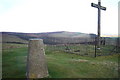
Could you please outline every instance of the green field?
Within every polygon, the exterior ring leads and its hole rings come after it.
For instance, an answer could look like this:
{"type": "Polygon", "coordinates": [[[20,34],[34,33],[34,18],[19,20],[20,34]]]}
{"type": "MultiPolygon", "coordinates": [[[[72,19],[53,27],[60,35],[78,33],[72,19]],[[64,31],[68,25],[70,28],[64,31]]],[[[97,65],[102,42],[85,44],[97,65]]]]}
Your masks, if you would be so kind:
{"type": "MultiPolygon", "coordinates": [[[[94,58],[96,57],[82,56],[74,54],[70,54],[66,52],[63,51],[64,47],[61,47],[61,48],[57,46],[56,48],[49,45],[45,47],[47,63],[48,67],[49,74],[49,78],[118,78],[118,56],[120,55],[116,54],[107,56],[101,56],[94,58]],[[59,50],[60,48],[62,50],[59,50]],[[59,49],[57,49],[58,47],[59,49]]],[[[2,55],[3,65],[2,63],[3,70],[2,74],[3,78],[25,78],[26,76],[26,61],[28,50],[27,45],[23,44],[3,44],[4,47],[2,55]]],[[[76,48],[76,46],[73,47],[76,48]]],[[[91,51],[90,51],[91,53],[93,52],[91,51]]]]}

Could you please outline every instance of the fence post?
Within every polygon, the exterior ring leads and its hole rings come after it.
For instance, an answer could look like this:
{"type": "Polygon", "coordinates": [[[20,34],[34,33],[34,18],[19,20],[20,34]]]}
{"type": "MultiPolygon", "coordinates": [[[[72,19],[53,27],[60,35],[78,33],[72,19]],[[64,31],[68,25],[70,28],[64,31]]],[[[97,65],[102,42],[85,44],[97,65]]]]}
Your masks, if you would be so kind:
{"type": "Polygon", "coordinates": [[[48,76],[48,71],[46,62],[45,58],[45,54],[43,40],[41,39],[31,39],[30,38],[29,43],[28,47],[29,45],[27,60],[27,76],[28,80],[30,78],[43,78],[48,76]]]}

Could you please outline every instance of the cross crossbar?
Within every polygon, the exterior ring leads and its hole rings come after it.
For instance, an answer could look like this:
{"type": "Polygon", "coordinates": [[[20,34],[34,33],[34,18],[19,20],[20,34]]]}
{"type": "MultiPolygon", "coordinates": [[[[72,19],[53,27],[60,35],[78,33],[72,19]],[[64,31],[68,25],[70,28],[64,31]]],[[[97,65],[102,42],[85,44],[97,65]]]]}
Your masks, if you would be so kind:
{"type": "Polygon", "coordinates": [[[107,8],[94,3],[91,3],[91,6],[97,8],[99,8],[103,10],[107,10],[105,9],[107,8]]]}

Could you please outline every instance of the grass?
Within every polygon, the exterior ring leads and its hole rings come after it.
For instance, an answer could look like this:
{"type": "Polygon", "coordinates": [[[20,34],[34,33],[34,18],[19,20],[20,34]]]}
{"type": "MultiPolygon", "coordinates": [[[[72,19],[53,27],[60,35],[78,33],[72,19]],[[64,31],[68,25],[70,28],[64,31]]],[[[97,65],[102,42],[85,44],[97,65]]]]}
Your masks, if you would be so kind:
{"type": "MultiPolygon", "coordinates": [[[[94,45],[82,44],[74,44],[72,45],[70,44],[66,46],[60,45],[52,45],[51,47],[51,45],[47,47],[46,51],[47,50],[52,51],[64,51],[65,52],[77,54],[83,56],[89,56],[94,57],[95,56],[95,46],[94,45]],[[66,50],[67,47],[68,50],[66,50]]],[[[102,45],[100,50],[97,50],[96,53],[97,51],[97,56],[102,56],[114,54],[116,53],[114,47],[115,49],[115,46],[109,45],[102,45]]]]}
{"type": "Polygon", "coordinates": [[[3,61],[2,65],[3,69],[2,67],[2,74],[3,78],[18,78],[25,77],[26,69],[25,70],[26,66],[26,62],[27,48],[23,47],[25,48],[16,48],[4,50],[3,49],[2,60],[3,61]]]}
{"type": "Polygon", "coordinates": [[[80,56],[73,54],[69,54],[60,52],[54,53],[55,52],[48,54],[47,57],[48,67],[50,75],[53,78],[114,78],[118,77],[118,66],[117,68],[118,64],[117,65],[118,60],[117,55],[109,56],[103,56],[95,58],[90,57],[86,57],[80,56]]]}
{"type": "MultiPolygon", "coordinates": [[[[58,47],[57,46],[55,50],[54,47],[48,46],[46,46],[46,56],[48,68],[49,73],[49,77],[52,78],[118,78],[118,54],[116,54],[108,56],[101,56],[94,58],[95,57],[82,56],[73,54],[69,54],[61,50],[57,50],[58,47]]],[[[20,47],[18,48],[12,47],[14,48],[8,48],[4,49],[2,54],[3,62],[2,66],[3,68],[3,78],[25,78],[26,76],[26,57],[28,52],[27,47],[22,44],[20,45],[24,47],[20,47]]],[[[9,45],[8,45],[6,46],[11,46],[9,45]]],[[[63,48],[62,46],[61,48],[63,48]]]]}
{"type": "Polygon", "coordinates": [[[27,47],[27,45],[25,44],[19,44],[7,43],[3,43],[2,46],[3,51],[4,49],[7,50],[8,48],[8,50],[12,48],[12,49],[15,48],[27,47]]]}

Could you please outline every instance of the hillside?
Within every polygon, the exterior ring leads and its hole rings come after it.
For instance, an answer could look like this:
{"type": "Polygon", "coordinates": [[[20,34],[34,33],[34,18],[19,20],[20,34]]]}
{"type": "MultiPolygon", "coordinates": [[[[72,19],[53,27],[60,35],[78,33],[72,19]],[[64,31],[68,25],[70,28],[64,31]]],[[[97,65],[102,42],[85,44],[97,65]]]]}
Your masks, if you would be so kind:
{"type": "Polygon", "coordinates": [[[70,32],[62,31],[58,31],[60,32],[55,32],[45,33],[48,34],[49,37],[57,37],[70,38],[75,38],[86,37],[90,37],[90,35],[88,34],[77,32],[70,32]]]}
{"type": "Polygon", "coordinates": [[[28,43],[28,40],[32,38],[38,38],[43,39],[45,44],[58,44],[73,43],[80,43],[89,42],[93,42],[94,39],[96,35],[94,34],[89,34],[77,32],[72,32],[60,31],[58,32],[53,32],[39,33],[24,33],[10,32],[2,32],[3,40],[3,42],[9,42],[7,43],[11,42],[26,43],[28,43]]]}
{"type": "Polygon", "coordinates": [[[23,44],[28,43],[28,41],[20,38],[17,36],[6,34],[2,34],[2,42],[5,43],[14,43],[23,44]]]}

